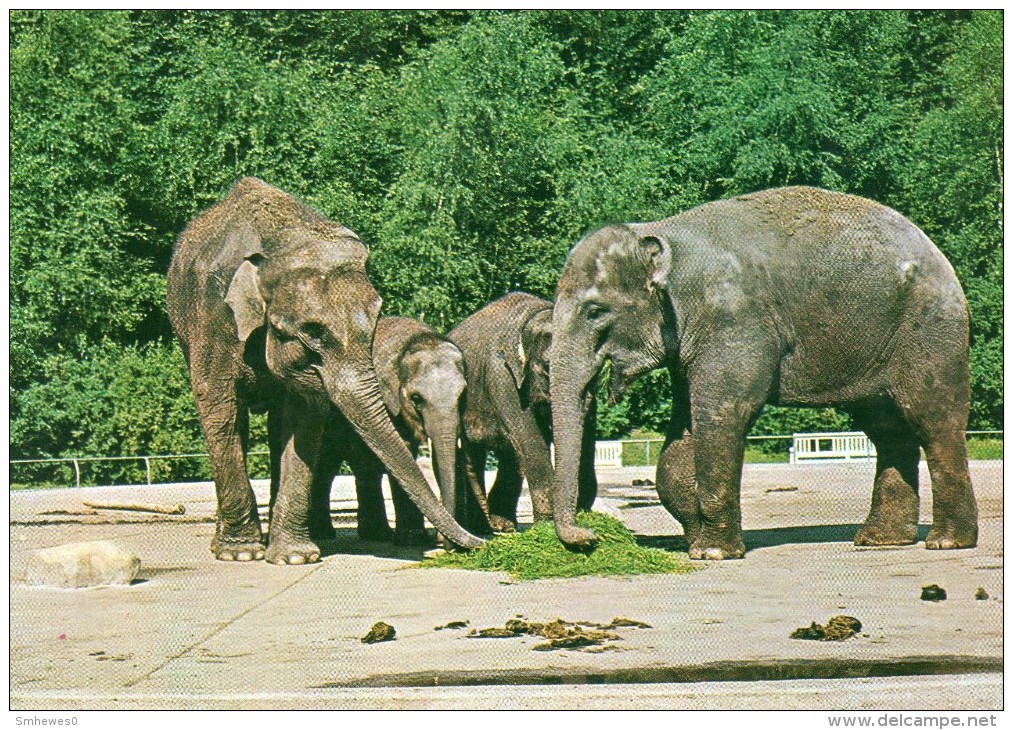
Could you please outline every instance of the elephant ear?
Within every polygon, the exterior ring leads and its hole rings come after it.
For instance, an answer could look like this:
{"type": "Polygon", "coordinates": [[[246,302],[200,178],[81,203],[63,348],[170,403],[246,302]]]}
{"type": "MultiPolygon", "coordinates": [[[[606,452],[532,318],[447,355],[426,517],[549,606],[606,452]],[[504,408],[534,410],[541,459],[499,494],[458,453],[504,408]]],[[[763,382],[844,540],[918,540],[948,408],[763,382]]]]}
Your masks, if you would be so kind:
{"type": "Polygon", "coordinates": [[[527,361],[527,354],[525,351],[523,343],[523,333],[519,333],[514,347],[505,347],[500,350],[500,354],[515,384],[516,389],[520,392],[523,388],[525,375],[525,368],[527,361]]]}
{"type": "Polygon", "coordinates": [[[512,377],[519,395],[522,408],[528,408],[530,404],[530,393],[531,387],[529,365],[529,358],[538,354],[539,350],[535,339],[551,320],[551,309],[543,309],[535,312],[528,317],[518,333],[516,345],[512,348],[505,348],[502,352],[504,361],[512,377]]]}
{"type": "Polygon", "coordinates": [[[638,250],[647,267],[648,273],[648,279],[647,286],[650,291],[657,289],[665,289],[671,269],[671,249],[668,243],[660,237],[651,235],[640,238],[638,245],[638,250]]]}
{"type": "Polygon", "coordinates": [[[246,342],[252,332],[264,324],[266,315],[266,303],[260,291],[258,265],[263,256],[255,254],[242,262],[234,274],[225,298],[226,302],[232,310],[237,329],[237,336],[241,342],[246,342]]]}
{"type": "Polygon", "coordinates": [[[397,370],[393,363],[383,363],[377,362],[375,366],[377,376],[379,381],[382,400],[392,418],[398,417],[401,411],[401,388],[397,370]]]}

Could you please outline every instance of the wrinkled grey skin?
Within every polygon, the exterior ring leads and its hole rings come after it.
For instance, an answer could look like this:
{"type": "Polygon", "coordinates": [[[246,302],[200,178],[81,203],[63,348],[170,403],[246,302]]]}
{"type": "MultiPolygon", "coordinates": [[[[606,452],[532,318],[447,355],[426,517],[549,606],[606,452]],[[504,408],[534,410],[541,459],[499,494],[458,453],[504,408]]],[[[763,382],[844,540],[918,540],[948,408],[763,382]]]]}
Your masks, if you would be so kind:
{"type": "MultiPolygon", "coordinates": [[[[458,511],[457,516],[475,530],[489,527],[498,533],[515,530],[522,479],[527,479],[536,520],[552,519],[551,413],[549,407],[549,374],[547,354],[552,338],[552,303],[518,291],[493,302],[460,323],[448,336],[464,354],[468,376],[463,419],[462,463],[466,479],[482,515],[458,511]],[[499,461],[496,479],[486,501],[484,483],[486,456],[491,449],[499,461]]],[[[589,509],[598,490],[594,469],[594,437],[596,413],[593,396],[582,400],[579,424],[587,424],[581,445],[580,492],[578,501],[581,509],[589,509]]]]}
{"type": "Polygon", "coordinates": [[[218,499],[218,520],[211,551],[221,560],[251,560],[265,556],[256,502],[245,468],[249,410],[267,410],[276,490],[266,557],[270,562],[298,564],[317,560],[321,551],[310,535],[311,492],[321,448],[321,436],[331,409],[336,408],[405,487],[410,496],[439,530],[464,546],[478,546],[482,542],[459,527],[439,503],[387,414],[369,352],[381,301],[365,274],[367,250],[351,231],[324,218],[288,194],[254,178],[242,178],[222,201],[192,220],[178,240],[167,277],[168,314],[189,363],[193,393],[208,446],[218,499]]]}
{"type": "Polygon", "coordinates": [[[673,411],[656,480],[661,501],[684,526],[693,559],[740,558],[744,553],[739,499],[744,437],[765,403],[795,406],[834,406],[848,411],[876,445],[878,456],[870,514],[855,538],[856,545],[909,544],[917,539],[919,445],[925,450],[933,489],[933,522],[925,547],[938,549],[974,547],[977,539],[977,507],[968,476],[965,436],[969,405],[968,310],[953,268],[926,236],[898,213],[865,199],[799,186],[771,190],[708,204],[663,221],[604,228],[582,240],[571,252],[558,284],[553,323],[551,399],[556,438],[555,511],[557,535],[569,546],[589,546],[596,540],[592,532],[575,526],[581,397],[606,360],[612,361],[614,395],[640,374],[666,365],[673,376],[673,411]]]}
{"type": "MultiPolygon", "coordinates": [[[[457,501],[457,451],[460,427],[461,398],[466,386],[463,355],[453,343],[426,324],[405,317],[383,317],[378,320],[373,346],[373,359],[385,405],[395,427],[414,457],[428,440],[432,446],[432,458],[443,505],[453,515],[457,501]]],[[[328,446],[320,489],[325,490],[318,503],[328,505],[330,484],[344,460],[355,474],[358,505],[358,536],[367,540],[393,540],[400,544],[419,545],[428,543],[422,514],[408,498],[401,484],[392,477],[391,489],[396,517],[395,531],[389,527],[381,489],[381,480],[385,471],[382,463],[348,425],[344,419],[335,419],[324,439],[328,446]]],[[[327,520],[321,531],[326,533],[330,526],[329,513],[323,510],[327,520]]]]}

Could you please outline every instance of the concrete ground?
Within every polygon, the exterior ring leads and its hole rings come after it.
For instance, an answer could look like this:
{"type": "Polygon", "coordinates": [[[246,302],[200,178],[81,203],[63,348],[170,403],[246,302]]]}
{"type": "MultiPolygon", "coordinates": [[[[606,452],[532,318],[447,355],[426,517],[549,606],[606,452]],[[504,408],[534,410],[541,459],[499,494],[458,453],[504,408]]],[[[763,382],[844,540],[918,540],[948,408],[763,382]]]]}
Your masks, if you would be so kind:
{"type": "MultiPolygon", "coordinates": [[[[699,570],[683,575],[517,581],[504,574],[416,568],[422,549],[356,541],[353,491],[344,477],[335,484],[332,507],[339,536],[314,566],[215,562],[208,549],[213,530],[214,492],[209,484],[34,491],[11,493],[11,557],[10,676],[12,709],[378,708],[701,709],[998,709],[1002,707],[1002,462],[975,462],[971,468],[980,511],[980,546],[968,551],[926,551],[922,545],[885,549],[855,548],[850,541],[869,508],[872,464],[748,465],[743,478],[743,517],[748,554],[744,560],[702,564],[699,570]],[[141,578],[130,587],[69,590],[29,587],[23,580],[31,550],[79,540],[115,539],[142,558],[141,578]],[[648,623],[651,628],[622,628],[614,652],[533,651],[537,638],[474,639],[464,630],[434,630],[451,621],[469,621],[469,629],[499,626],[519,615],[531,621],[568,620],[607,623],[619,615],[648,623]],[[842,643],[792,640],[791,630],[841,613],[859,618],[862,634],[842,643]],[[81,516],[82,500],[186,504],[182,517],[110,512],[81,516]],[[397,640],[367,646],[359,640],[377,620],[395,626],[397,640]],[[935,583],[947,590],[947,601],[920,601],[921,586],[935,583]],[[979,587],[990,595],[985,601],[974,598],[979,587]]],[[[600,469],[600,508],[620,516],[645,544],[683,550],[678,525],[659,504],[653,488],[630,486],[633,479],[654,478],[650,468],[600,469]]],[[[923,463],[922,539],[931,518],[931,499],[923,463]]]]}

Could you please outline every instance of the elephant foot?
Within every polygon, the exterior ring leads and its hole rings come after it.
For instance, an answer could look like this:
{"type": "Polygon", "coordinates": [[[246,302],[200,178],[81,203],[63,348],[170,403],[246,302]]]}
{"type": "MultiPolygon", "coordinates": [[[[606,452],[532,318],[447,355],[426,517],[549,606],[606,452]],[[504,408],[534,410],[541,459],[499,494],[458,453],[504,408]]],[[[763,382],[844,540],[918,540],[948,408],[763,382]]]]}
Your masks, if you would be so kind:
{"type": "Polygon", "coordinates": [[[561,525],[556,523],[556,533],[562,543],[568,548],[580,551],[592,549],[597,544],[598,539],[593,531],[573,525],[561,525]]]}
{"type": "Polygon", "coordinates": [[[301,565],[318,561],[320,557],[320,548],[311,541],[302,541],[295,539],[290,541],[283,538],[279,540],[272,540],[266,552],[266,561],[278,565],[301,565]]]}
{"type": "Polygon", "coordinates": [[[908,524],[897,526],[888,526],[866,523],[857,532],[853,542],[854,546],[893,546],[914,544],[917,540],[917,526],[913,524],[908,524]]]}
{"type": "Polygon", "coordinates": [[[962,529],[954,527],[938,527],[934,524],[926,538],[925,545],[926,549],[961,549],[972,548],[977,545],[977,527],[962,529]]]}
{"type": "Polygon", "coordinates": [[[516,531],[516,522],[507,518],[494,514],[490,514],[488,520],[489,527],[491,528],[494,533],[512,533],[516,531]]]}
{"type": "Polygon", "coordinates": [[[745,548],[742,539],[722,541],[708,540],[701,537],[694,541],[690,546],[688,553],[691,560],[716,560],[739,559],[744,558],[745,548]]]}
{"type": "Polygon", "coordinates": [[[412,528],[410,529],[395,529],[393,538],[396,545],[407,546],[431,546],[436,543],[425,528],[412,528]]]}
{"type": "Polygon", "coordinates": [[[393,542],[395,538],[394,532],[385,521],[374,523],[360,523],[357,529],[357,535],[359,539],[364,541],[387,542],[393,542]]]}
{"type": "Polygon", "coordinates": [[[249,524],[237,529],[229,529],[219,522],[210,548],[216,559],[224,561],[246,562],[263,559],[265,554],[265,548],[259,523],[249,524]]]}
{"type": "Polygon", "coordinates": [[[265,555],[265,549],[263,543],[242,541],[238,542],[227,542],[217,537],[212,543],[211,550],[217,560],[226,561],[246,562],[263,559],[265,555]]]}

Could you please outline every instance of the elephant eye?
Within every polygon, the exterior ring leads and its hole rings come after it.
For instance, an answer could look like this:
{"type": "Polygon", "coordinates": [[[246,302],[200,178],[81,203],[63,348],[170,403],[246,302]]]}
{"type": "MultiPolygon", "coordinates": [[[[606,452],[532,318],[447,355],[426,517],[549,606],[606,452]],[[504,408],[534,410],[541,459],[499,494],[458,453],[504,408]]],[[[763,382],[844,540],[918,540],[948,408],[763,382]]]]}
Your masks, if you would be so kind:
{"type": "Polygon", "coordinates": [[[598,321],[608,313],[608,309],[601,305],[594,303],[589,303],[585,310],[585,317],[592,322],[598,321]]]}
{"type": "Polygon", "coordinates": [[[423,404],[423,400],[422,396],[418,393],[414,393],[409,397],[414,406],[419,407],[423,404]]]}
{"type": "Polygon", "coordinates": [[[326,328],[321,324],[314,322],[308,322],[301,326],[301,332],[307,337],[313,340],[320,340],[326,333],[326,328]]]}

